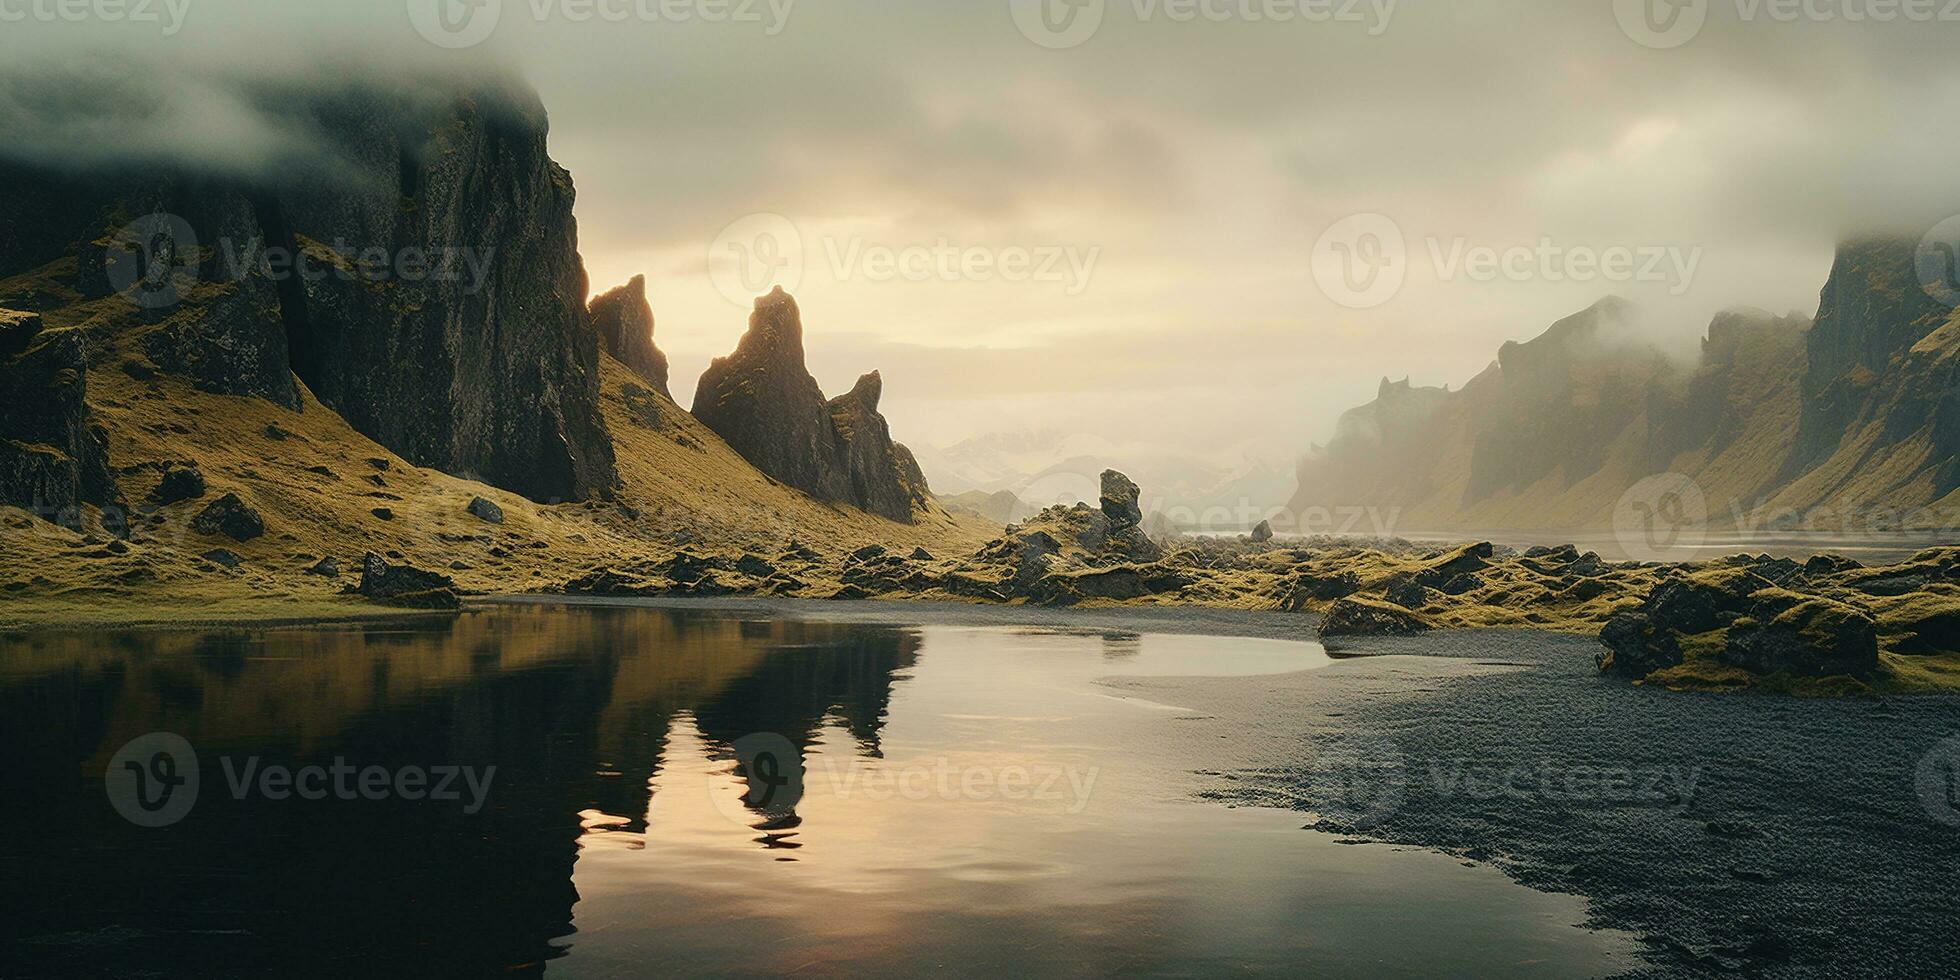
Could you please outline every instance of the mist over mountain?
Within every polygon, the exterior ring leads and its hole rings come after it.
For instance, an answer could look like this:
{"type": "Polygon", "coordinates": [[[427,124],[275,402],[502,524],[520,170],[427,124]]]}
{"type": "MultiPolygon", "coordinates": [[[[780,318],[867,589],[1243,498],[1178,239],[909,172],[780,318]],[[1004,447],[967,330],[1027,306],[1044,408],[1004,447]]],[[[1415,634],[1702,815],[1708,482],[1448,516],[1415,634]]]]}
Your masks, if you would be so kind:
{"type": "Polygon", "coordinates": [[[1697,360],[1685,365],[1625,326],[1636,313],[1623,301],[1609,299],[1559,322],[1530,342],[1506,344],[1490,366],[1457,390],[1383,380],[1376,400],[1343,414],[1334,438],[1301,461],[1291,516],[1370,508],[1407,530],[1567,530],[1612,527],[1636,501],[1642,481],[1661,476],[1684,478],[1694,489],[1694,509],[1709,526],[1867,530],[1952,526],[1960,486],[1959,313],[1935,296],[1917,266],[1918,238],[1872,237],[1842,245],[1814,320],[1747,309],[1724,312],[1710,323],[1697,360]]]}

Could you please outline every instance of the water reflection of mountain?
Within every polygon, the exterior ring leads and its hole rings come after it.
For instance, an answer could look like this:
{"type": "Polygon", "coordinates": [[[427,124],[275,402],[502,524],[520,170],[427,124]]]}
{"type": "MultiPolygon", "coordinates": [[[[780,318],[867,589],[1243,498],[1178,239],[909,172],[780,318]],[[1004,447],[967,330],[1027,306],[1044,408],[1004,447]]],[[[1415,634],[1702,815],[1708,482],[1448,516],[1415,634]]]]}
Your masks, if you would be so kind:
{"type": "Polygon", "coordinates": [[[642,820],[673,716],[688,711],[712,746],[755,732],[777,732],[804,748],[827,721],[848,727],[861,752],[875,756],[894,678],[916,661],[917,637],[903,630],[840,624],[746,622],[674,611],[512,609],[419,626],[308,631],[38,635],[0,639],[0,788],[12,804],[0,813],[0,942],[24,973],[160,972],[205,975],[386,970],[440,973],[540,970],[570,927],[580,810],[594,809],[642,820]],[[221,757],[234,767],[331,765],[497,767],[481,813],[463,813],[463,801],[235,799],[221,757]],[[101,775],[109,756],[131,738],[154,731],[178,732],[196,745],[202,767],[197,808],[180,824],[148,831],[124,822],[106,802],[101,775]]]}

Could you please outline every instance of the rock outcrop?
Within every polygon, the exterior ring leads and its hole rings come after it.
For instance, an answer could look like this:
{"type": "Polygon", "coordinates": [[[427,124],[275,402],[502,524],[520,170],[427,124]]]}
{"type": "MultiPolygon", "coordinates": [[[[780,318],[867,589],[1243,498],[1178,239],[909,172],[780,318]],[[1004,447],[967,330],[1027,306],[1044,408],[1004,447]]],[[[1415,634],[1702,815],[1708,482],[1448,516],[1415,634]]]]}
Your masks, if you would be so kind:
{"type": "Polygon", "coordinates": [[[662,395],[670,398],[668,360],[654,341],[655,321],[646,296],[644,276],[635,276],[629,283],[596,297],[587,306],[587,316],[605,351],[631,369],[662,395]]]}
{"type": "Polygon", "coordinates": [[[716,359],[700,378],[692,413],[764,474],[821,500],[848,504],[899,522],[912,522],[914,511],[930,499],[926,483],[911,452],[891,439],[887,423],[877,411],[883,385],[877,372],[863,376],[850,392],[828,402],[806,367],[799,310],[793,298],[780,288],[757,300],[746,332],[731,355],[716,359]]]}
{"type": "Polygon", "coordinates": [[[295,131],[318,135],[312,152],[279,175],[82,171],[57,173],[28,165],[0,163],[0,210],[23,235],[0,248],[0,280],[74,258],[73,287],[87,297],[124,294],[144,353],[158,367],[218,393],[261,397],[293,409],[300,405],[294,375],[354,427],[414,463],[483,480],[541,501],[605,498],[618,480],[598,405],[598,343],[586,320],[570,176],[546,155],[546,117],[535,94],[498,79],[384,87],[356,82],[337,89],[264,92],[295,131]]]}
{"type": "Polygon", "coordinates": [[[1113,470],[1106,470],[1100,476],[1100,508],[1109,521],[1112,529],[1122,529],[1140,525],[1143,517],[1140,505],[1140,488],[1123,473],[1113,470]]]}
{"type": "Polygon", "coordinates": [[[1738,621],[1729,631],[1725,648],[1718,656],[1721,661],[1760,674],[1788,674],[1801,677],[1849,676],[1868,677],[1878,666],[1878,647],[1875,624],[1868,615],[1846,604],[1825,598],[1798,597],[1785,610],[1764,609],[1755,616],[1738,621]]]}
{"type": "Polygon", "coordinates": [[[79,527],[81,503],[107,507],[118,502],[118,492],[108,464],[107,436],[92,422],[86,400],[85,343],[76,329],[46,331],[38,315],[0,310],[0,503],[30,510],[46,520],[79,527]]]}
{"type": "Polygon", "coordinates": [[[1329,609],[1319,634],[1325,638],[1365,636],[1409,636],[1426,632],[1432,627],[1422,617],[1402,607],[1357,596],[1350,596],[1335,602],[1329,609]]]}

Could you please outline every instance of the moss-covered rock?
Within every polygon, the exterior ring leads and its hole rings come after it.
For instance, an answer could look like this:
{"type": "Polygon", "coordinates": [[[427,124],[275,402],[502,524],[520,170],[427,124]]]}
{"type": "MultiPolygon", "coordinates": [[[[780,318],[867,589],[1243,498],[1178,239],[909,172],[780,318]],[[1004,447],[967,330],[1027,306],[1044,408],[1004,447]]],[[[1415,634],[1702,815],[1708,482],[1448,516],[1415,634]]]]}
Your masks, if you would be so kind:
{"type": "Polygon", "coordinates": [[[1677,666],[1684,660],[1678,632],[1656,621],[1649,612],[1642,610],[1627,610],[1613,616],[1601,632],[1599,640],[1608,649],[1595,657],[1595,664],[1602,673],[1633,679],[1643,679],[1655,671],[1677,666]]]}
{"type": "Polygon", "coordinates": [[[1820,677],[1841,675],[1869,676],[1879,665],[1876,626],[1871,617],[1855,607],[1830,599],[1810,597],[1775,614],[1774,619],[1743,618],[1729,630],[1726,645],[1718,657],[1722,662],[1760,674],[1788,674],[1801,677],[1820,677]]]}
{"type": "Polygon", "coordinates": [[[1350,596],[1333,603],[1321,628],[1321,637],[1381,636],[1401,636],[1414,635],[1429,631],[1432,627],[1428,621],[1419,615],[1401,607],[1359,596],[1350,596]]]}

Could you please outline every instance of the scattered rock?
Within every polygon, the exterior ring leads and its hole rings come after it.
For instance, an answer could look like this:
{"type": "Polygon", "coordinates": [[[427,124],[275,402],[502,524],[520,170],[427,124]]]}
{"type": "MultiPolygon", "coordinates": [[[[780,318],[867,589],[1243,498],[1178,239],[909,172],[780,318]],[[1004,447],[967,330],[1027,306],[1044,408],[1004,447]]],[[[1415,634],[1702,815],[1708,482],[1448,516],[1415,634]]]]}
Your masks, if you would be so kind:
{"type": "Polygon", "coordinates": [[[395,515],[391,508],[383,507],[372,508],[370,512],[374,517],[383,521],[394,521],[395,515]]]}
{"type": "Polygon", "coordinates": [[[198,533],[208,535],[222,534],[240,542],[251,540],[264,534],[266,529],[263,520],[257,512],[247,505],[234,493],[229,493],[205,508],[191,523],[192,530],[198,533]]]}
{"type": "Polygon", "coordinates": [[[1253,543],[1263,543],[1270,542],[1274,537],[1274,532],[1270,520],[1261,520],[1252,530],[1249,537],[1253,543]]]}
{"type": "Polygon", "coordinates": [[[329,556],[321,559],[306,570],[306,574],[330,578],[337,578],[341,574],[336,558],[329,556]]]}
{"type": "Polygon", "coordinates": [[[758,556],[745,553],[736,560],[735,567],[736,571],[754,578],[767,579],[776,574],[777,570],[775,565],[758,556]]]}
{"type": "Polygon", "coordinates": [[[391,466],[391,461],[385,458],[371,457],[364,460],[368,465],[377,470],[385,472],[390,470],[391,466]]]}
{"type": "Polygon", "coordinates": [[[922,547],[916,547],[911,553],[910,558],[915,561],[929,562],[935,560],[932,554],[922,547]]]}
{"type": "Polygon", "coordinates": [[[369,599],[391,606],[421,609],[455,609],[460,605],[452,580],[446,576],[404,565],[392,566],[380,556],[371,552],[364,555],[359,593],[369,599]]]}
{"type": "Polygon", "coordinates": [[[1321,637],[1373,636],[1403,636],[1420,634],[1431,629],[1430,624],[1419,616],[1401,607],[1357,596],[1352,596],[1336,601],[1329,611],[1321,628],[1321,637]]]}
{"type": "Polygon", "coordinates": [[[262,431],[265,438],[274,441],[286,441],[292,434],[276,424],[268,423],[262,431]]]}
{"type": "Polygon", "coordinates": [[[201,557],[212,564],[230,568],[238,568],[242,563],[242,559],[235,553],[227,549],[219,548],[204,552],[201,557]]]}
{"type": "Polygon", "coordinates": [[[502,509],[495,503],[481,496],[476,496],[469,503],[466,509],[468,513],[487,523],[495,525],[502,525],[505,519],[502,509]]]}
{"type": "Polygon", "coordinates": [[[845,601],[850,600],[863,600],[871,598],[871,593],[858,585],[847,584],[825,598],[829,600],[845,601]]]}
{"type": "Polygon", "coordinates": [[[206,480],[195,466],[168,467],[157,487],[150,494],[149,500],[161,507],[201,497],[207,492],[206,480]]]}

